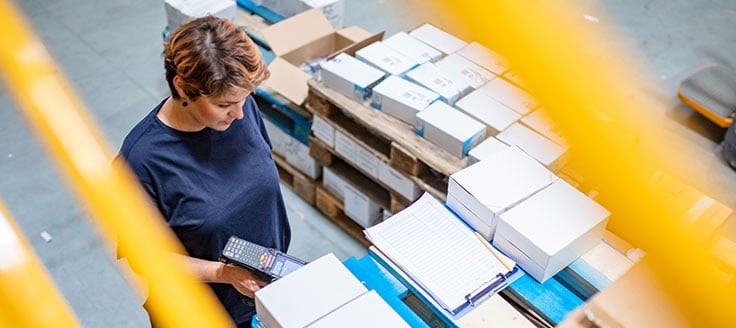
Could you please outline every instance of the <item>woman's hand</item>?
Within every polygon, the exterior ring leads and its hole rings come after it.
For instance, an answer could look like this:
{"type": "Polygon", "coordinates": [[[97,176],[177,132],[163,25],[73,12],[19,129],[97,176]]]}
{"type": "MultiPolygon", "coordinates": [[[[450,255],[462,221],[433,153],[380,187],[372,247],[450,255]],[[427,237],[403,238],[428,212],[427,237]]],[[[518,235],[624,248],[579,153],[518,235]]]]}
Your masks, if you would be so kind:
{"type": "Polygon", "coordinates": [[[267,283],[258,279],[249,271],[230,264],[223,264],[222,271],[221,269],[222,280],[230,284],[240,293],[250,298],[255,298],[254,293],[267,284],[267,283]]]}

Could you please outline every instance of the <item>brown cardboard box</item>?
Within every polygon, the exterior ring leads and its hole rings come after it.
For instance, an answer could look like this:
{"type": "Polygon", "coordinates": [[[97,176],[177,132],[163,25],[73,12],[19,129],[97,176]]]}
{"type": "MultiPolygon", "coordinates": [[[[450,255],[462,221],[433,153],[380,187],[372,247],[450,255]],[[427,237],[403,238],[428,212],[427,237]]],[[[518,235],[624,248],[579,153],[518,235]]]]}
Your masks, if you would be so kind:
{"type": "Polygon", "coordinates": [[[308,90],[307,81],[312,77],[301,70],[299,66],[311,60],[321,58],[328,59],[342,52],[346,52],[352,55],[354,51],[361,47],[379,40],[383,37],[383,32],[372,35],[361,28],[355,26],[335,31],[319,9],[313,9],[287,19],[265,28],[261,32],[277,57],[269,65],[271,76],[264,84],[296,104],[302,106],[307,96],[308,90]]]}
{"type": "Polygon", "coordinates": [[[585,304],[569,314],[558,327],[568,328],[599,327],[666,327],[670,328],[691,327],[685,317],[680,313],[671,299],[665,292],[651,272],[645,260],[637,264],[607,288],[588,300],[585,304]]]}

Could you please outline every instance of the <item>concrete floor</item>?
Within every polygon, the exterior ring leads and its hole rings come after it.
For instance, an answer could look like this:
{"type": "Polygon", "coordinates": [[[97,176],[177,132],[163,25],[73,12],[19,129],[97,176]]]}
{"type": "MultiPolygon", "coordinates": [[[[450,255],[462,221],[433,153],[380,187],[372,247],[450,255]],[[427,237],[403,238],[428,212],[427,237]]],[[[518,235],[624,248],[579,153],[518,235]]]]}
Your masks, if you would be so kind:
{"type": "MultiPolygon", "coordinates": [[[[623,45],[633,50],[635,58],[603,58],[619,64],[633,59],[649,69],[636,77],[650,81],[641,94],[656,100],[657,105],[650,109],[666,129],[669,142],[660,146],[686,150],[683,154],[694,154],[675,162],[660,164],[667,170],[732,208],[736,208],[736,173],[725,165],[717,151],[723,132],[676,99],[676,89],[680,79],[691,69],[702,63],[716,60],[736,67],[736,4],[731,0],[694,1],[674,0],[662,1],[610,0],[606,1],[581,1],[580,14],[599,18],[598,24],[590,20],[591,27],[618,37],[623,45]]],[[[0,184],[0,196],[82,323],[85,327],[145,327],[149,323],[139,301],[119,272],[111,251],[103,246],[83,207],[78,204],[24,120],[15,109],[4,86],[0,86],[0,184]],[[40,235],[45,231],[53,238],[47,242],[40,235]]],[[[168,93],[161,65],[161,32],[166,23],[162,1],[136,0],[94,1],[78,0],[24,0],[16,1],[89,110],[113,151],[117,151],[125,135],[135,123],[168,93]]],[[[287,188],[283,188],[294,231],[291,253],[309,260],[332,251],[342,260],[365,255],[365,249],[336,228],[287,188]]],[[[389,34],[432,20],[419,10],[423,1],[346,0],[346,25],[359,25],[373,32],[384,30],[389,34]]],[[[725,232],[735,237],[736,226],[731,224],[725,232]]]]}

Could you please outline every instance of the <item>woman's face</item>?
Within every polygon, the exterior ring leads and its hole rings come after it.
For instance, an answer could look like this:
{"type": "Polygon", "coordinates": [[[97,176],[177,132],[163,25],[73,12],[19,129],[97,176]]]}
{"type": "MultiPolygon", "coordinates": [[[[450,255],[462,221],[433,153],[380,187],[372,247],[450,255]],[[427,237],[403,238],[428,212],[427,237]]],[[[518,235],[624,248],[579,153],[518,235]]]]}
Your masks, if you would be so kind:
{"type": "Polygon", "coordinates": [[[196,122],[206,127],[219,131],[224,131],[231,125],[234,120],[238,120],[243,118],[243,106],[249,93],[247,90],[237,88],[220,96],[201,96],[191,103],[188,111],[196,122]]]}

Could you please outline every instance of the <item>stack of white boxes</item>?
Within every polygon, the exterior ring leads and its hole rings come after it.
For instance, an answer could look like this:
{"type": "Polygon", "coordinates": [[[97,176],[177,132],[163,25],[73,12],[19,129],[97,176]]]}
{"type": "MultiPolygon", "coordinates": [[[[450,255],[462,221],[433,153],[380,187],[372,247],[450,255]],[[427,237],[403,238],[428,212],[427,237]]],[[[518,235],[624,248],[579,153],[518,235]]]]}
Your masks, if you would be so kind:
{"type": "Polygon", "coordinates": [[[567,147],[558,144],[523,125],[517,122],[512,125],[500,133],[496,136],[499,140],[507,144],[517,146],[551,170],[558,171],[564,163],[565,155],[567,151],[567,147]]]}
{"type": "Polygon", "coordinates": [[[260,324],[267,328],[320,327],[408,327],[405,321],[374,291],[368,291],[333,254],[328,254],[314,261],[284,277],[268,285],[255,293],[256,311],[260,324]]]}
{"type": "Polygon", "coordinates": [[[488,240],[493,239],[499,215],[508,210],[525,199],[554,182],[559,178],[517,147],[509,147],[490,157],[451,175],[448,186],[447,205],[468,223],[473,228],[488,240]]]}
{"type": "Polygon", "coordinates": [[[355,57],[391,75],[402,76],[410,70],[419,65],[419,63],[387,46],[382,41],[377,41],[357,51],[356,52],[355,57]]]}
{"type": "Polygon", "coordinates": [[[385,77],[385,73],[345,53],[342,53],[337,56],[329,60],[321,66],[321,78],[323,83],[327,86],[337,91],[359,103],[362,103],[371,96],[372,88],[380,82],[385,77]]]}
{"type": "Polygon", "coordinates": [[[371,105],[375,108],[404,122],[412,126],[415,130],[419,130],[421,127],[417,119],[417,114],[439,99],[439,95],[434,92],[416,84],[396,76],[390,76],[373,88],[373,97],[371,105]]]}
{"type": "Polygon", "coordinates": [[[234,20],[236,15],[237,9],[235,0],[165,0],[164,2],[168,28],[172,31],[179,27],[182,24],[193,18],[203,17],[209,14],[218,17],[234,20]]]}
{"type": "Polygon", "coordinates": [[[540,282],[545,281],[556,274],[593,247],[600,243],[610,213],[594,201],[571,186],[563,180],[557,181],[500,215],[493,243],[499,249],[516,260],[526,272],[540,282]]]}

